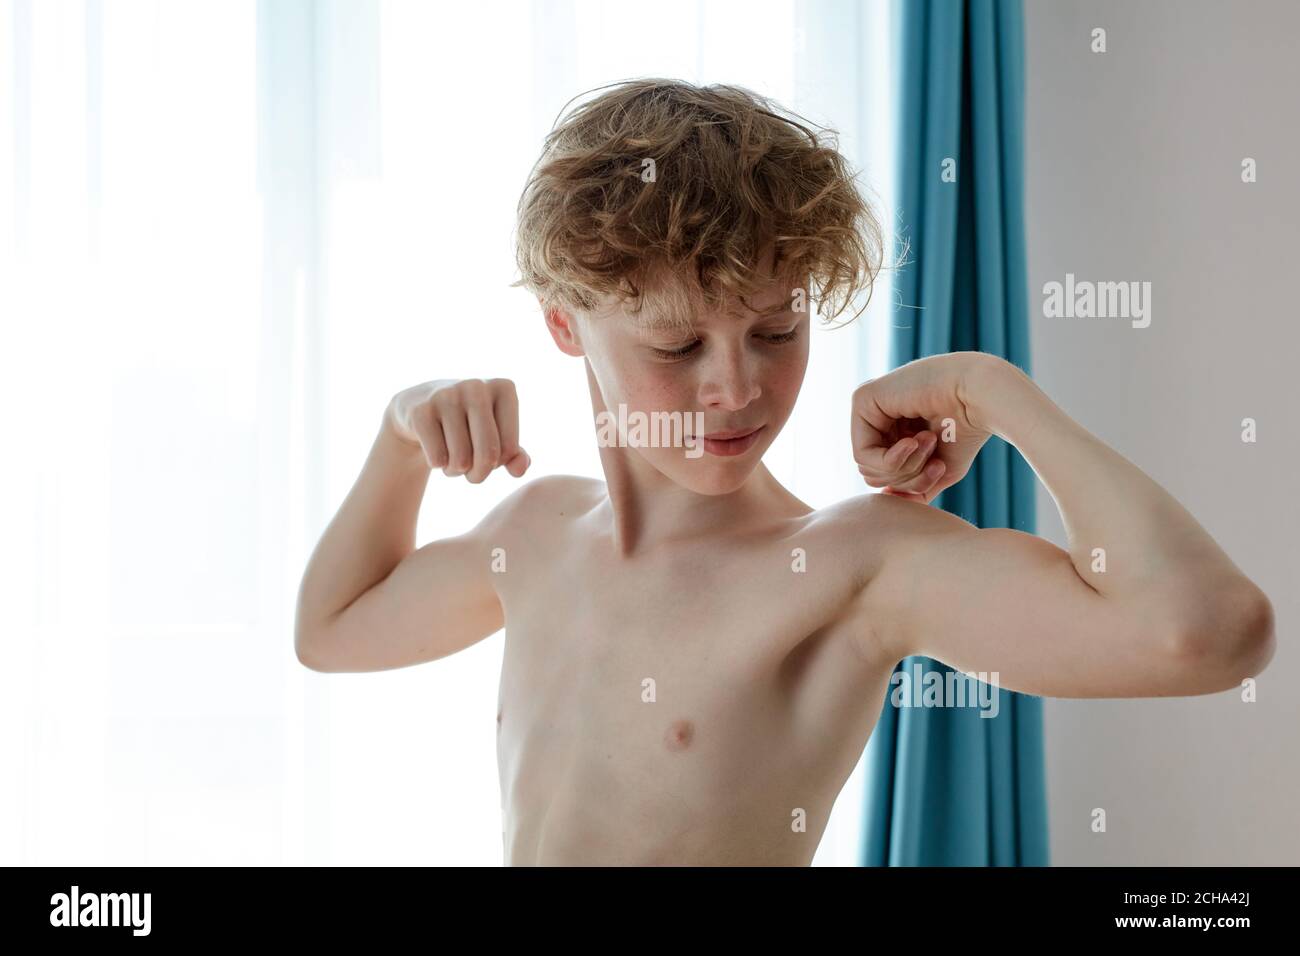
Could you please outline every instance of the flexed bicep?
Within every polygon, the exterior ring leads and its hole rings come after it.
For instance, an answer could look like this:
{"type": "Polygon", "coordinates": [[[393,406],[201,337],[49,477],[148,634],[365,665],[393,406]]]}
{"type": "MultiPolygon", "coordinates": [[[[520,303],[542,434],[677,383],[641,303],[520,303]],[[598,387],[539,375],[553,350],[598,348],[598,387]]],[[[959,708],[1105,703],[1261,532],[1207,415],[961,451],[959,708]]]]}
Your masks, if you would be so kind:
{"type": "Polygon", "coordinates": [[[881,495],[881,507],[897,511],[890,552],[866,591],[866,602],[882,640],[898,658],[922,654],[1007,689],[1036,695],[1075,698],[1180,696],[1215,692],[1234,685],[1245,675],[1192,654],[1185,630],[1186,614],[1173,595],[1147,594],[1143,600],[1121,601],[1098,593],[1079,576],[1067,552],[1043,538],[1006,528],[980,529],[945,511],[881,495]]]}

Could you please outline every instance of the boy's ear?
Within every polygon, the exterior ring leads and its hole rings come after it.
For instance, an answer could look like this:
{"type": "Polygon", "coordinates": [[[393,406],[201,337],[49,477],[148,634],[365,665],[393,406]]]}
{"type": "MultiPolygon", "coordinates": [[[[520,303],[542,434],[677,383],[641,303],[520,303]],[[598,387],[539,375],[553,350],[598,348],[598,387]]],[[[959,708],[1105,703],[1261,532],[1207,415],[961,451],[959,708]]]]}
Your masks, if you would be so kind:
{"type": "Polygon", "coordinates": [[[548,306],[542,301],[543,314],[548,329],[558,347],[566,354],[572,356],[581,356],[585,354],[580,339],[576,319],[571,313],[557,306],[548,306]]]}

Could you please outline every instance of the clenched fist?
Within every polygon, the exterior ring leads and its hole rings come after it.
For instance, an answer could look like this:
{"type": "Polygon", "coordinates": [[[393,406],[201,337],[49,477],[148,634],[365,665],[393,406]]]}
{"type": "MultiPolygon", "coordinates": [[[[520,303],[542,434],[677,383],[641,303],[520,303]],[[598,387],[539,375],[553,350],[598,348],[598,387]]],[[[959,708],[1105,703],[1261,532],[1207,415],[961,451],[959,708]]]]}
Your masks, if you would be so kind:
{"type": "Polygon", "coordinates": [[[522,476],[532,461],[518,442],[518,400],[513,382],[507,379],[431,380],[401,391],[392,398],[386,411],[386,421],[398,437],[421,448],[431,469],[441,468],[446,476],[464,475],[472,483],[480,483],[494,468],[503,465],[514,478],[522,476]]]}
{"type": "Polygon", "coordinates": [[[972,397],[976,375],[985,375],[997,363],[1013,367],[989,353],[957,352],[918,359],[860,386],[853,394],[851,436],[854,457],[867,484],[884,489],[884,493],[929,503],[943,490],[957,483],[968,471],[978,451],[991,435],[991,431],[974,419],[972,397]]]}

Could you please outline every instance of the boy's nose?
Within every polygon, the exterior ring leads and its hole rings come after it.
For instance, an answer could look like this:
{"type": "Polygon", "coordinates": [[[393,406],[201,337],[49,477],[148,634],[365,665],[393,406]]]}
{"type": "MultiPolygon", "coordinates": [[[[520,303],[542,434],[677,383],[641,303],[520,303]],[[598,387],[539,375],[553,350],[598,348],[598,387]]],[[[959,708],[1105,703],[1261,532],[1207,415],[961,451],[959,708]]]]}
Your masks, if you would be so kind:
{"type": "Polygon", "coordinates": [[[761,388],[757,380],[756,371],[743,353],[718,355],[705,371],[705,376],[701,391],[701,403],[707,406],[730,410],[742,409],[761,395],[761,388]]]}

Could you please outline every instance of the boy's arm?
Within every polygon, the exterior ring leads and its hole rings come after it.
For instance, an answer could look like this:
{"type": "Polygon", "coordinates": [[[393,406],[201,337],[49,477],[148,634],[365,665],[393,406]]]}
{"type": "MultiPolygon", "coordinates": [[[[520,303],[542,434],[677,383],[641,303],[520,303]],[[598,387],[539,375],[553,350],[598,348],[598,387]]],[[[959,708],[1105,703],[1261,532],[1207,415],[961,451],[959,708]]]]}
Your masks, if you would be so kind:
{"type": "Polygon", "coordinates": [[[518,492],[499,504],[472,531],[415,548],[415,530],[423,494],[433,466],[480,482],[496,465],[508,462],[512,474],[522,474],[528,458],[517,445],[517,414],[512,385],[505,380],[489,382],[434,382],[400,393],[389,406],[360,475],[313,552],[298,592],[294,647],[301,663],[314,670],[358,672],[398,668],[446,656],[492,634],[503,626],[503,614],[491,577],[491,553],[517,504],[518,492]]]}
{"type": "Polygon", "coordinates": [[[893,656],[926,655],[965,672],[997,672],[992,682],[1016,691],[1058,697],[1125,697],[1203,694],[1227,689],[1262,670],[1274,653],[1272,606],[1263,592],[1240,571],[1194,518],[1152,479],[1065,414],[1018,367],[986,355],[974,359],[958,390],[957,420],[1005,439],[1019,450],[1058,503],[1069,539],[1069,552],[1035,536],[1010,529],[980,529],[947,512],[881,495],[878,512],[887,528],[888,554],[862,594],[864,617],[876,641],[893,656]]]}

